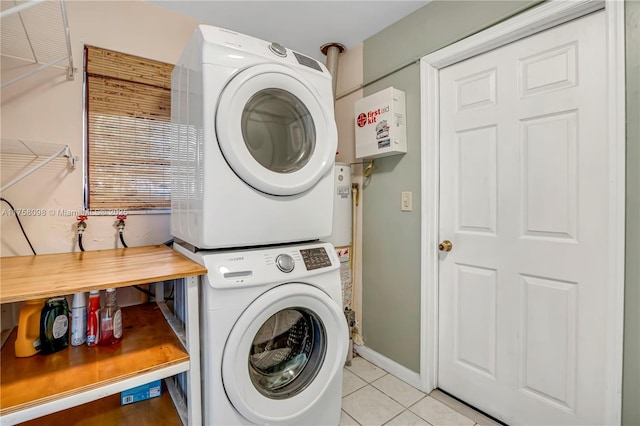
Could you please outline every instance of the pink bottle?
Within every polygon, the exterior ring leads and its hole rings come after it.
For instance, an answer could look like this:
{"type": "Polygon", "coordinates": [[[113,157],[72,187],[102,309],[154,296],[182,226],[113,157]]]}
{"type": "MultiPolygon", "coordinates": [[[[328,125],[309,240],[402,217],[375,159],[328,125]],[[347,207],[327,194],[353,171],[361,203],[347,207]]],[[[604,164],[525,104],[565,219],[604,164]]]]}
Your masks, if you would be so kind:
{"type": "Polygon", "coordinates": [[[95,346],[98,344],[100,336],[100,294],[99,290],[91,290],[89,300],[89,310],[87,316],[87,337],[86,342],[88,346],[95,346]]]}
{"type": "Polygon", "coordinates": [[[118,307],[116,299],[116,293],[114,288],[106,289],[106,296],[105,307],[100,312],[100,328],[99,345],[110,345],[118,343],[122,340],[123,329],[122,324],[122,313],[120,308],[118,307]]]}

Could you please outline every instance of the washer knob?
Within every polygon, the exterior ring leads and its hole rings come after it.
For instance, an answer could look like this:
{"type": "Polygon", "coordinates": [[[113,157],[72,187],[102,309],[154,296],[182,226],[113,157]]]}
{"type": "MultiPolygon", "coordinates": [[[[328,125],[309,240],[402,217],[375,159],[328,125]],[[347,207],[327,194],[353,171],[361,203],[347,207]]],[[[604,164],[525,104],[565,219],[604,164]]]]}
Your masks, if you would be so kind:
{"type": "Polygon", "coordinates": [[[285,47],[277,43],[274,42],[269,45],[269,49],[275,54],[278,56],[282,57],[286,57],[287,55],[287,51],[285,47]]]}
{"type": "Polygon", "coordinates": [[[287,254],[281,254],[277,256],[276,261],[276,267],[283,272],[287,273],[292,272],[295,266],[295,262],[291,256],[287,254]]]}

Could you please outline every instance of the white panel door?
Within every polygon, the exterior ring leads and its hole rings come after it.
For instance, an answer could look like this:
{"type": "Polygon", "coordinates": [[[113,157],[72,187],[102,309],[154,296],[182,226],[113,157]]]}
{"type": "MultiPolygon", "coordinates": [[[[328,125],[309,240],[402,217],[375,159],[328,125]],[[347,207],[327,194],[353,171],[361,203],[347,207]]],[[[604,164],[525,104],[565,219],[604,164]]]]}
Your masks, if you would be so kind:
{"type": "Polygon", "coordinates": [[[440,253],[439,300],[439,354],[438,387],[509,424],[546,425],[604,424],[606,335],[603,320],[607,315],[606,294],[608,262],[608,162],[606,110],[606,43],[604,13],[598,12],[440,70],[440,239],[452,241],[453,250],[440,253]]]}

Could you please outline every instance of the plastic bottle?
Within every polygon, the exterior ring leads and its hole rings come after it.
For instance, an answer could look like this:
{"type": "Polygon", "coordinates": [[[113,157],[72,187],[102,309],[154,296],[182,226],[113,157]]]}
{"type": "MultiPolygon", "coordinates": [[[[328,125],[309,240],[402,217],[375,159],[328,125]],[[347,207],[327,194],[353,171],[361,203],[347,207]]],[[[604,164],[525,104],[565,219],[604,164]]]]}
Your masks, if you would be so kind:
{"type": "Polygon", "coordinates": [[[26,301],[20,311],[17,332],[17,337],[15,343],[15,353],[16,357],[26,357],[34,355],[40,352],[41,347],[40,338],[40,319],[41,313],[45,300],[42,299],[26,301]]]}
{"type": "Polygon", "coordinates": [[[116,293],[114,287],[106,290],[105,308],[100,311],[100,332],[99,345],[110,345],[118,343],[122,340],[123,329],[122,324],[122,313],[120,308],[118,307],[116,299],[116,293]]]}
{"type": "Polygon", "coordinates": [[[87,335],[86,342],[88,346],[95,346],[99,343],[100,329],[100,290],[91,290],[89,300],[89,309],[87,317],[87,335]]]}
{"type": "Polygon", "coordinates": [[[69,341],[69,308],[65,297],[55,297],[46,301],[41,311],[40,330],[41,352],[45,354],[53,353],[68,347],[69,341]]]}
{"type": "Polygon", "coordinates": [[[71,344],[74,346],[78,346],[85,343],[87,335],[87,312],[86,297],[85,293],[75,293],[73,299],[72,304],[71,337],[71,344]]]}

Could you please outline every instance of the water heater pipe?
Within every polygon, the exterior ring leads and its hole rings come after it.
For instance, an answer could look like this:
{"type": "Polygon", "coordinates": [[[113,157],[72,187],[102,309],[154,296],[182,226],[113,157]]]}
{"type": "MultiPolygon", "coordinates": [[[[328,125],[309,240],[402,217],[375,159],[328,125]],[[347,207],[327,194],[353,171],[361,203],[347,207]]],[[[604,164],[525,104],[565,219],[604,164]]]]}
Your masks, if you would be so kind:
{"type": "Polygon", "coordinates": [[[345,51],[346,47],[338,42],[333,42],[322,45],[320,49],[323,54],[327,56],[326,65],[329,71],[332,76],[332,90],[334,102],[336,97],[337,77],[338,66],[339,58],[339,54],[345,51]]]}

